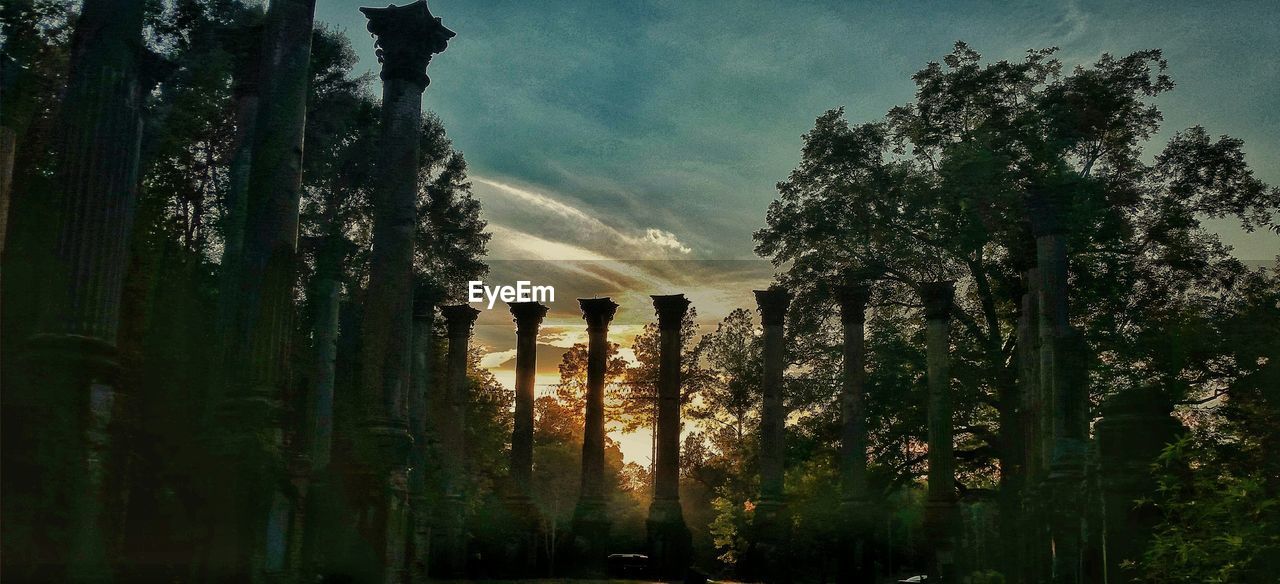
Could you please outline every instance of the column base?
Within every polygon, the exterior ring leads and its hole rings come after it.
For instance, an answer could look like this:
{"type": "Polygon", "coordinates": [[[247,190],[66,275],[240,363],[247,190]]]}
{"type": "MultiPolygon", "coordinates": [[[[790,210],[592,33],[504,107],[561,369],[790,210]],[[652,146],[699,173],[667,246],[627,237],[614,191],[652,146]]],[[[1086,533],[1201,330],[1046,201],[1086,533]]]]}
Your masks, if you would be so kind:
{"type": "Polygon", "coordinates": [[[118,556],[124,508],[123,489],[111,488],[125,460],[117,449],[116,391],[120,370],[114,346],[98,339],[74,335],[38,335],[29,341],[13,374],[5,379],[17,382],[0,393],[3,400],[3,471],[3,520],[0,524],[6,580],[67,581],[108,579],[113,575],[109,557],[118,556]]]}
{"type": "Polygon", "coordinates": [[[608,515],[607,502],[602,498],[584,498],[579,500],[573,517],[570,555],[579,567],[579,575],[588,576],[598,576],[604,574],[606,557],[610,548],[610,534],[612,523],[608,515]]]}
{"type": "Polygon", "coordinates": [[[666,580],[683,579],[688,569],[692,554],[692,538],[684,519],[679,501],[672,499],[657,499],[652,502],[646,523],[647,533],[647,546],[651,576],[666,580]]]}
{"type": "Polygon", "coordinates": [[[539,576],[539,561],[542,555],[539,543],[543,534],[542,516],[531,498],[526,495],[507,495],[504,501],[510,523],[504,534],[505,538],[502,561],[499,572],[505,575],[518,578],[522,577],[526,578],[539,576]]]}
{"type": "Polygon", "coordinates": [[[440,503],[433,521],[430,570],[432,577],[447,579],[459,579],[467,576],[467,540],[464,501],[460,495],[446,495],[440,503]]]}
{"type": "Polygon", "coordinates": [[[871,505],[870,501],[863,499],[844,499],[840,505],[840,513],[844,520],[841,545],[843,552],[840,561],[838,582],[852,584],[873,583],[875,576],[872,540],[874,531],[871,505]]]}
{"type": "Polygon", "coordinates": [[[790,582],[792,569],[787,563],[789,555],[790,517],[788,505],[784,500],[770,499],[762,499],[755,507],[752,525],[753,541],[748,553],[746,571],[752,579],[757,579],[769,582],[790,582]]]}
{"type": "Polygon", "coordinates": [[[924,528],[926,532],[926,537],[931,553],[931,564],[928,573],[931,578],[939,578],[942,583],[957,582],[956,538],[959,531],[959,515],[957,502],[949,500],[925,501],[924,528]]]}

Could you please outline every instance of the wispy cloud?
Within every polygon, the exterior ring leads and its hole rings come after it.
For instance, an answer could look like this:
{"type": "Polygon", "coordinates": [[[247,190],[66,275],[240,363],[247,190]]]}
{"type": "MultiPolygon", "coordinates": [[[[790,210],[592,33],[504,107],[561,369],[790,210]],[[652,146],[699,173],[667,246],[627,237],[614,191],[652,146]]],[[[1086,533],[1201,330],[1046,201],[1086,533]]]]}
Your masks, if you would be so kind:
{"type": "Polygon", "coordinates": [[[645,226],[632,229],[616,226],[580,208],[566,202],[560,197],[484,177],[474,177],[475,190],[484,205],[486,215],[498,226],[518,224],[527,236],[540,240],[538,251],[547,252],[572,253],[573,257],[559,259],[593,259],[586,256],[619,260],[634,259],[657,259],[684,256],[692,253],[693,249],[681,241],[676,233],[654,226],[645,226]],[[556,246],[544,243],[553,240],[556,246]]]}

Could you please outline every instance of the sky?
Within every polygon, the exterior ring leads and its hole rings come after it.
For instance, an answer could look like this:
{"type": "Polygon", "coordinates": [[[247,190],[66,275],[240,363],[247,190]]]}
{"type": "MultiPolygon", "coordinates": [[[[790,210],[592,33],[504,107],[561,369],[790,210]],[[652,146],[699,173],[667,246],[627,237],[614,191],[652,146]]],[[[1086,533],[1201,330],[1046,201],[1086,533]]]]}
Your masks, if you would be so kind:
{"type": "MultiPolygon", "coordinates": [[[[463,152],[491,233],[489,284],[509,284],[519,279],[557,287],[540,341],[539,384],[555,383],[555,366],[565,348],[586,338],[576,297],[612,296],[621,306],[610,336],[625,347],[653,313],[648,294],[686,293],[708,331],[735,306],[753,307],[749,290],[768,286],[773,268],[753,254],[752,232],[760,228],[779,181],[799,162],[801,137],[825,110],[843,106],[850,122],[872,121],[913,96],[912,74],[962,40],[991,60],[1018,59],[1029,49],[1057,46],[1066,65],[1089,64],[1106,51],[1118,55],[1149,48],[1162,48],[1177,87],[1155,101],[1165,113],[1164,129],[1151,149],[1192,124],[1242,139],[1256,175],[1272,184],[1280,183],[1280,108],[1276,107],[1280,86],[1280,1],[1043,2],[899,1],[792,2],[589,0],[429,0],[432,12],[458,34],[432,63],[423,107],[439,115],[456,147],[463,152]]],[[[500,303],[479,318],[474,339],[489,353],[484,362],[509,386],[515,333],[509,314],[500,303]]],[[[378,69],[357,0],[318,0],[316,20],[346,32],[361,59],[357,71],[378,69]]],[[[1243,260],[1268,261],[1280,253],[1280,236],[1243,232],[1231,221],[1208,222],[1243,260]]],[[[649,436],[617,436],[630,460],[647,463],[649,436]]]]}

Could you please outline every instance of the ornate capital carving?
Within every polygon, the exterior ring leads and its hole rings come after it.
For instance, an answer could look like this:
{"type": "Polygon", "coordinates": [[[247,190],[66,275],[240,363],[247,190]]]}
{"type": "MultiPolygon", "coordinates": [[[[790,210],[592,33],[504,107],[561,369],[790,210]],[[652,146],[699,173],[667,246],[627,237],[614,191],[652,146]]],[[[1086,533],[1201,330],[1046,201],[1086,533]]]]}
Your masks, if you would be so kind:
{"type": "Polygon", "coordinates": [[[583,318],[588,322],[588,330],[607,330],[608,325],[613,318],[619,305],[615,303],[608,297],[602,298],[579,299],[580,307],[583,313],[583,318]]]}
{"type": "Polygon", "coordinates": [[[426,69],[433,55],[444,51],[450,38],[457,34],[442,25],[441,19],[432,15],[425,0],[403,6],[390,5],[385,8],[360,7],[360,11],[368,18],[367,29],[376,39],[376,54],[379,62],[383,65],[380,77],[384,80],[397,79],[416,83],[424,90],[430,81],[426,69]]]}
{"type": "Polygon", "coordinates": [[[682,294],[673,295],[651,295],[659,322],[659,330],[680,330],[681,322],[691,302],[682,294]]]}
{"type": "Polygon", "coordinates": [[[856,278],[848,278],[845,283],[836,287],[836,297],[840,307],[842,322],[848,323],[861,322],[865,321],[865,309],[871,294],[871,289],[868,283],[856,278]]]}
{"type": "Polygon", "coordinates": [[[790,291],[776,285],[764,290],[753,290],[764,326],[783,325],[791,297],[790,291]]]}
{"type": "Polygon", "coordinates": [[[945,319],[949,317],[953,305],[954,295],[954,281],[946,281],[921,283],[920,293],[923,302],[926,319],[932,320],[937,319],[945,319]]]}
{"type": "Polygon", "coordinates": [[[446,320],[449,338],[464,338],[470,335],[472,327],[480,311],[466,304],[443,306],[440,311],[446,320]]]}
{"type": "Polygon", "coordinates": [[[1063,233],[1065,229],[1061,217],[1065,210],[1065,203],[1059,195],[1044,189],[1031,192],[1027,199],[1027,211],[1034,237],[1059,234],[1063,233]]]}
{"type": "Polygon", "coordinates": [[[521,334],[528,332],[536,334],[545,316],[548,311],[548,307],[537,302],[512,302],[508,304],[514,320],[517,326],[517,332],[521,334]]]}

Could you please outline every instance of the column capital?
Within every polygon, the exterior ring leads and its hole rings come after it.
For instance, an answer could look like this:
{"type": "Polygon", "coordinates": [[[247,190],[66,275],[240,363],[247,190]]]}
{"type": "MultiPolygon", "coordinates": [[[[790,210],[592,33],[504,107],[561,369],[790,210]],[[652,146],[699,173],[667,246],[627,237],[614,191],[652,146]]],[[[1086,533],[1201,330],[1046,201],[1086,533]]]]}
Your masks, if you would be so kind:
{"type": "Polygon", "coordinates": [[[1061,218],[1065,209],[1065,203],[1062,196],[1047,189],[1037,189],[1029,193],[1027,199],[1027,211],[1031,226],[1032,236],[1037,237],[1061,234],[1065,232],[1064,224],[1061,218]]]}
{"type": "Polygon", "coordinates": [[[518,333],[532,332],[536,334],[540,325],[548,311],[548,307],[537,302],[509,302],[508,305],[513,316],[513,320],[516,324],[518,333]]]}
{"type": "Polygon", "coordinates": [[[923,302],[926,319],[932,320],[937,319],[945,319],[949,317],[953,305],[955,281],[947,280],[946,281],[926,282],[920,285],[920,294],[923,302]]]}
{"type": "Polygon", "coordinates": [[[870,299],[871,287],[867,281],[853,278],[848,278],[844,283],[837,286],[835,290],[837,299],[840,309],[842,322],[847,323],[865,322],[865,308],[870,299]]]}
{"type": "Polygon", "coordinates": [[[443,299],[443,295],[437,287],[427,284],[419,283],[414,287],[413,302],[413,318],[416,320],[430,320],[434,318],[434,314],[435,306],[443,299]]]}
{"type": "Polygon", "coordinates": [[[473,325],[480,311],[467,304],[443,306],[440,311],[446,320],[449,338],[457,338],[469,336],[473,325]]]}
{"type": "Polygon", "coordinates": [[[579,299],[580,307],[583,313],[583,318],[588,322],[588,330],[607,330],[608,325],[613,318],[619,305],[615,303],[608,297],[598,298],[579,299]]]}
{"type": "Polygon", "coordinates": [[[784,324],[785,317],[791,298],[790,292],[781,286],[775,285],[765,290],[753,290],[764,326],[776,325],[780,326],[784,324]]]}
{"type": "Polygon", "coordinates": [[[389,5],[385,8],[362,7],[358,9],[368,18],[367,29],[377,39],[375,44],[378,61],[383,65],[380,78],[384,80],[396,79],[416,83],[424,90],[430,81],[426,69],[433,55],[445,51],[448,40],[457,34],[442,25],[441,19],[432,15],[425,0],[402,6],[389,5]]]}
{"type": "Polygon", "coordinates": [[[672,295],[651,295],[659,322],[659,330],[679,330],[684,316],[691,302],[681,294],[672,295]]]}

